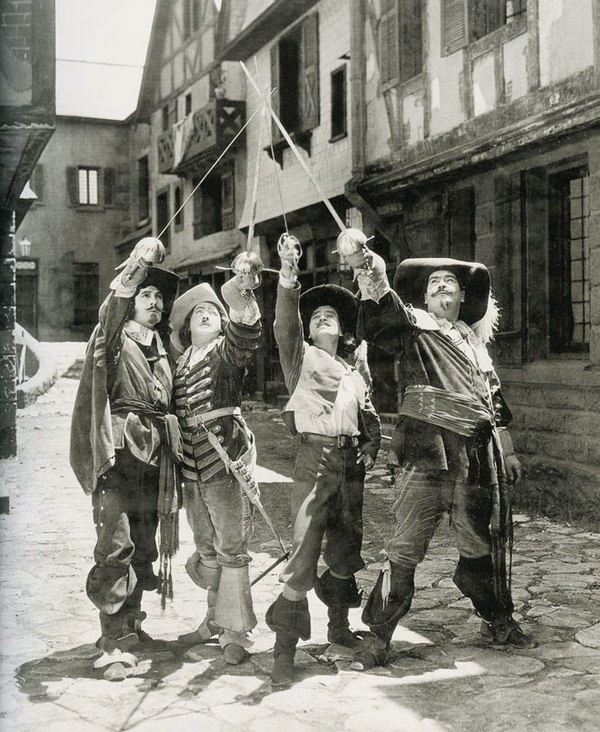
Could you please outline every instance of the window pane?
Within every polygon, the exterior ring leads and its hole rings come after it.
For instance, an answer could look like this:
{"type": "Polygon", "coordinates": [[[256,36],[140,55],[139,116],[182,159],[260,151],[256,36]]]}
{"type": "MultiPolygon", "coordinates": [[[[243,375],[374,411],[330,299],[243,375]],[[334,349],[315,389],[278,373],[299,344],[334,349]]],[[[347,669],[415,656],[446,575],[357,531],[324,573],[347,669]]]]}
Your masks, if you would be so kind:
{"type": "Polygon", "coordinates": [[[78,174],[79,198],[79,204],[88,204],[88,193],[87,174],[87,170],[83,169],[79,169],[78,174]]]}
{"type": "Polygon", "coordinates": [[[98,205],[98,170],[88,170],[88,178],[89,198],[88,203],[92,205],[98,205]]]}

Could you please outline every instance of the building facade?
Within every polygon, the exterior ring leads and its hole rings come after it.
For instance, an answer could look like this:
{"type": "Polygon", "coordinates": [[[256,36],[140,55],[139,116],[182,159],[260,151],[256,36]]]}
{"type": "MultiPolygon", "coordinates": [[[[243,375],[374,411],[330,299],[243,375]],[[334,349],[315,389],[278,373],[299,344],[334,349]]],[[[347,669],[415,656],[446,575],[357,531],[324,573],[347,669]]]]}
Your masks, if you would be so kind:
{"type": "Polygon", "coordinates": [[[130,126],[125,122],[58,116],[56,122],[56,132],[31,173],[30,186],[37,196],[28,215],[16,231],[17,279],[17,321],[41,341],[86,340],[97,322],[99,306],[107,293],[118,263],[115,247],[129,227],[130,185],[128,159],[130,126]]]}
{"type": "Polygon", "coordinates": [[[426,0],[384,0],[351,3],[357,40],[350,53],[357,65],[356,106],[363,111],[355,120],[354,176],[348,187],[398,230],[399,236],[392,248],[397,257],[441,255],[480,260],[488,265],[501,310],[500,331],[496,339],[495,356],[515,418],[513,436],[529,472],[530,485],[537,485],[537,507],[547,511],[557,494],[568,489],[581,514],[600,507],[600,443],[595,436],[600,410],[600,42],[600,2],[587,0],[575,4],[559,0],[426,0]]]}
{"type": "Polygon", "coordinates": [[[0,177],[0,458],[16,455],[16,374],[15,315],[15,277],[16,267],[14,245],[15,231],[25,215],[33,197],[27,190],[27,181],[36,162],[54,132],[55,104],[55,57],[54,2],[35,3],[30,0],[1,0],[0,5],[0,166],[2,173],[0,177]]]}

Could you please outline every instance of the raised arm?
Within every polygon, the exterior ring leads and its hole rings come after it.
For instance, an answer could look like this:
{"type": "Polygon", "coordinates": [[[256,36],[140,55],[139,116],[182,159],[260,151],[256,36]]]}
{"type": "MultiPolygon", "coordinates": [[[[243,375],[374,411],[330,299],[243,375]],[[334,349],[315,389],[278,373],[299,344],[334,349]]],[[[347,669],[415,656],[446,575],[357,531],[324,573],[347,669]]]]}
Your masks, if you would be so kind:
{"type": "Polygon", "coordinates": [[[291,395],[297,383],[300,373],[304,348],[303,329],[299,308],[300,286],[297,279],[298,271],[297,265],[299,253],[299,245],[294,237],[283,235],[278,246],[281,262],[275,312],[274,333],[279,350],[279,356],[287,388],[291,395]]]}

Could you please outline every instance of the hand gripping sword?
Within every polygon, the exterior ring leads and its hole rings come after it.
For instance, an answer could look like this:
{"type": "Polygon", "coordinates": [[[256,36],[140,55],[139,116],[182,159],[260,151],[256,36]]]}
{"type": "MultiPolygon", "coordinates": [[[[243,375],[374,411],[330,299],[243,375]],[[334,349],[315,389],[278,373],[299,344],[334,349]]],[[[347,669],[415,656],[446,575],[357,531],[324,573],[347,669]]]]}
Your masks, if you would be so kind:
{"type": "Polygon", "coordinates": [[[240,460],[232,460],[222,445],[219,441],[218,436],[209,430],[207,430],[207,436],[210,443],[216,451],[223,462],[227,471],[232,473],[244,491],[251,503],[257,508],[279,544],[283,553],[278,559],[256,578],[250,584],[255,584],[273,569],[288,558],[290,553],[286,548],[278,532],[267,513],[259,497],[259,488],[257,483],[245,464],[240,460]]]}

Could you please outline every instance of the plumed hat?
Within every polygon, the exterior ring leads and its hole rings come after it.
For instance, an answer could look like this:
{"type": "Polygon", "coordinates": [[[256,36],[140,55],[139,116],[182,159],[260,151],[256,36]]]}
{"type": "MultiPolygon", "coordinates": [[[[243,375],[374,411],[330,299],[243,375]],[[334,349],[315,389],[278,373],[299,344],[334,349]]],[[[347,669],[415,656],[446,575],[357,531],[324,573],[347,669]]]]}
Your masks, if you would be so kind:
{"type": "Polygon", "coordinates": [[[419,308],[424,308],[424,295],[426,291],[429,276],[434,272],[440,270],[447,270],[456,275],[465,293],[465,302],[460,305],[460,319],[469,325],[481,320],[487,313],[490,294],[490,277],[488,269],[483,264],[476,262],[469,262],[448,258],[411,258],[403,260],[398,266],[393,281],[394,289],[404,302],[419,308]]]}
{"type": "Polygon", "coordinates": [[[162,294],[164,307],[163,314],[164,318],[168,318],[172,310],[176,296],[180,278],[173,272],[154,266],[148,267],[146,276],[143,282],[138,288],[139,290],[149,286],[155,286],[162,294]]]}
{"type": "Polygon", "coordinates": [[[225,325],[229,319],[226,311],[223,305],[210,285],[206,283],[202,283],[193,287],[178,297],[173,306],[170,320],[172,331],[171,338],[171,342],[174,348],[182,354],[186,349],[186,345],[181,341],[181,332],[187,318],[200,303],[207,302],[213,304],[220,313],[222,324],[225,325]]]}
{"type": "Polygon", "coordinates": [[[332,284],[324,284],[313,287],[300,296],[300,311],[306,338],[309,334],[309,324],[310,318],[315,309],[322,306],[329,306],[335,309],[339,319],[342,333],[354,336],[356,328],[358,313],[358,304],[353,294],[346,288],[332,284]]]}

